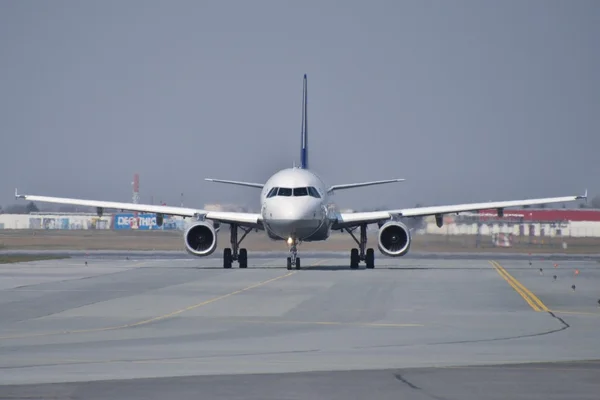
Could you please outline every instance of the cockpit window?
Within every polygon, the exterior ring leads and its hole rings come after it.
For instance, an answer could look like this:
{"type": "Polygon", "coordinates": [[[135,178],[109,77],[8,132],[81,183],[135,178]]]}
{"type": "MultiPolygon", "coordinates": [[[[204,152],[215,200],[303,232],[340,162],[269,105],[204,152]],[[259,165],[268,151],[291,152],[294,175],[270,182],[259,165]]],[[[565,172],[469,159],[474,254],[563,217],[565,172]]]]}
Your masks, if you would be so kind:
{"type": "Polygon", "coordinates": [[[268,193],[266,197],[269,198],[270,198],[276,195],[278,188],[279,187],[273,187],[268,193]]]}
{"type": "Polygon", "coordinates": [[[296,196],[307,196],[308,194],[308,189],[305,187],[299,187],[293,189],[293,195],[296,196]]]}
{"type": "Polygon", "coordinates": [[[316,198],[321,198],[319,192],[313,187],[308,187],[286,188],[274,187],[269,190],[266,196],[267,198],[271,198],[275,196],[281,196],[288,197],[293,196],[297,197],[310,196],[316,198]]]}
{"type": "Polygon", "coordinates": [[[317,188],[312,187],[308,187],[308,192],[310,196],[317,198],[322,198],[316,189],[317,188]]]}
{"type": "Polygon", "coordinates": [[[278,192],[278,196],[283,196],[287,197],[292,196],[292,189],[290,188],[279,188],[278,192]]]}

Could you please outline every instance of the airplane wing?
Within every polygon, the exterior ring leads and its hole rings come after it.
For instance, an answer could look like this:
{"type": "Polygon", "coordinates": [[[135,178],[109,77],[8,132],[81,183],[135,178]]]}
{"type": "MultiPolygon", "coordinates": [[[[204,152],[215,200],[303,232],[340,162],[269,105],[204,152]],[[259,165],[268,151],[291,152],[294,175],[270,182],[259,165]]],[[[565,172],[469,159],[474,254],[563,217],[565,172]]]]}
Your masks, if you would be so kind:
{"type": "Polygon", "coordinates": [[[241,226],[262,229],[261,220],[261,214],[255,213],[212,211],[199,209],[171,206],[140,204],[80,199],[18,194],[15,190],[15,198],[32,201],[93,207],[100,209],[112,209],[153,213],[168,215],[187,217],[195,217],[199,216],[209,220],[230,224],[237,224],[241,226]]]}
{"type": "Polygon", "coordinates": [[[390,179],[386,180],[372,181],[364,182],[347,184],[333,185],[328,189],[328,193],[332,193],[337,190],[353,188],[368,186],[384,184],[396,182],[401,182],[406,180],[404,179],[390,179]]]}
{"type": "Polygon", "coordinates": [[[387,220],[393,217],[414,217],[434,215],[439,215],[464,212],[491,209],[503,210],[504,208],[525,206],[528,205],[537,205],[551,203],[560,203],[574,201],[582,199],[587,199],[587,190],[583,196],[571,196],[520,200],[472,203],[452,205],[397,209],[367,212],[347,213],[339,213],[331,229],[340,229],[357,225],[374,223],[387,220]]]}
{"type": "Polygon", "coordinates": [[[226,180],[209,178],[205,178],[206,181],[221,183],[228,184],[244,186],[249,187],[259,188],[263,188],[265,184],[249,182],[238,181],[226,180]]]}

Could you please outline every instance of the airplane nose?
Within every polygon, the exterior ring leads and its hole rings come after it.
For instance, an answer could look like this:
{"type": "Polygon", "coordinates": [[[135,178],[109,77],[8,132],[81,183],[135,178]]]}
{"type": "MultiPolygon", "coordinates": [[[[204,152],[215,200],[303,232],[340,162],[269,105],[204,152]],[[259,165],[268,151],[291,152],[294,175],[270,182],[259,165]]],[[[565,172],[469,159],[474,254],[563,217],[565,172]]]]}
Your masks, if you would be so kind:
{"type": "Polygon", "coordinates": [[[310,202],[295,203],[289,202],[280,202],[268,207],[267,215],[268,225],[276,234],[284,238],[293,237],[306,237],[313,233],[320,225],[321,217],[320,208],[310,202]]]}
{"type": "Polygon", "coordinates": [[[306,205],[297,205],[286,203],[279,205],[273,209],[272,216],[273,219],[284,221],[295,221],[300,220],[309,219],[313,218],[313,213],[311,212],[311,208],[306,205]]]}

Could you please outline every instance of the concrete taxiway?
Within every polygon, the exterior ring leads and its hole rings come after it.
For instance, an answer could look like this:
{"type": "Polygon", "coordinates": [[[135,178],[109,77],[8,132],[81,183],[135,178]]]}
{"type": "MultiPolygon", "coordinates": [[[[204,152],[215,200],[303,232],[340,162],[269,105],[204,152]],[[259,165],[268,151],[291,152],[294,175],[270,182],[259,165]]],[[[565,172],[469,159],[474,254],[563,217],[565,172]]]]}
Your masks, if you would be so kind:
{"type": "Polygon", "coordinates": [[[600,263],[588,260],[552,260],[503,259],[422,257],[395,259],[379,257],[375,270],[350,270],[345,259],[302,255],[303,271],[287,271],[281,258],[251,258],[249,269],[223,270],[220,259],[162,258],[85,258],[0,265],[0,388],[0,397],[62,397],[197,398],[200,391],[207,398],[360,398],[375,392],[374,398],[396,398],[400,394],[414,398],[543,398],[596,398],[600,390],[600,364],[589,360],[600,359],[600,263]]]}

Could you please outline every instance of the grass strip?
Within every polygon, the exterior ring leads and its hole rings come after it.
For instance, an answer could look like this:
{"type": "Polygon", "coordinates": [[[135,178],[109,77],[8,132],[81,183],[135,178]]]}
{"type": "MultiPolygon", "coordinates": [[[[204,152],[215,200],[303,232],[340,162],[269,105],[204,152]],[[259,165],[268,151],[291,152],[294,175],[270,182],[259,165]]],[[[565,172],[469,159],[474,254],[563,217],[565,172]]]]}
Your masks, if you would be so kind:
{"type": "Polygon", "coordinates": [[[0,264],[5,264],[14,263],[35,261],[46,260],[54,260],[70,258],[70,256],[57,254],[58,255],[47,255],[39,254],[41,255],[29,254],[10,254],[6,255],[0,255],[0,264]]]}

